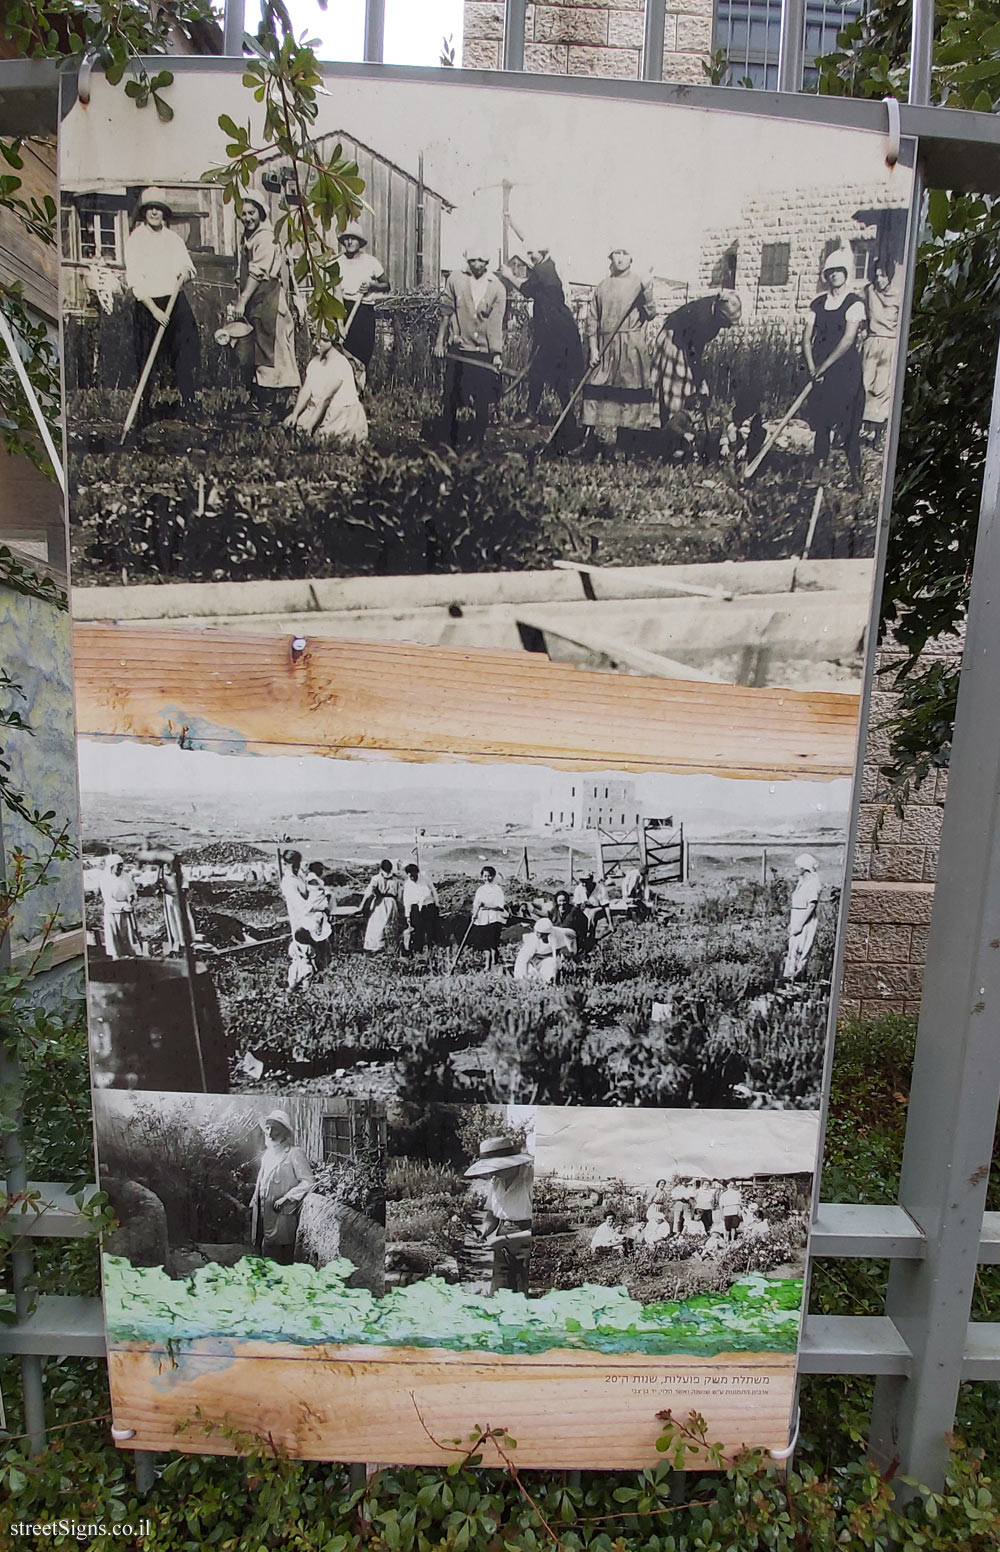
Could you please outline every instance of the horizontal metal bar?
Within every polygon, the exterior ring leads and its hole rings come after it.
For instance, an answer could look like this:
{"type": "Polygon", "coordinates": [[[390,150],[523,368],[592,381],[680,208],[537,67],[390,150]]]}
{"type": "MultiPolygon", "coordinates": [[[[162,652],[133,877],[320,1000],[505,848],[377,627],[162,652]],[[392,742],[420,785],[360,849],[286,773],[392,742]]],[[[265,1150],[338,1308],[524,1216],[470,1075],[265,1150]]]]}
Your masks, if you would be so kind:
{"type": "MultiPolygon", "coordinates": [[[[76,1238],[85,1236],[92,1231],[90,1220],[76,1205],[75,1197],[64,1184],[49,1182],[29,1182],[28,1191],[33,1195],[37,1192],[37,1200],[21,1203],[7,1213],[6,1222],[18,1236],[36,1238],[76,1238]]],[[[92,1184],[85,1187],[82,1194],[85,1202],[97,1194],[97,1187],[92,1184]]]]}
{"type": "MultiPolygon", "coordinates": [[[[807,1316],[800,1346],[800,1372],[807,1375],[840,1374],[890,1374],[907,1376],[911,1362],[908,1348],[893,1323],[885,1317],[807,1316]]],[[[46,1295],[39,1298],[34,1313],[16,1326],[0,1326],[0,1352],[18,1355],[106,1357],[106,1348],[101,1301],[93,1298],[46,1295]]],[[[1000,1380],[1000,1325],[986,1323],[970,1326],[964,1375],[965,1379],[1000,1380]]]]}
{"type": "Polygon", "coordinates": [[[800,1338],[799,1369],[802,1374],[880,1374],[908,1376],[912,1361],[909,1349],[892,1321],[885,1317],[864,1317],[808,1314],[800,1338]]]}
{"type": "MultiPolygon", "coordinates": [[[[885,132],[887,115],[881,101],[723,87],[549,76],[540,77],[510,72],[362,65],[342,62],[324,64],[324,75],[331,79],[377,78],[381,80],[423,81],[467,89],[537,91],[691,106],[746,116],[771,116],[790,121],[885,132]]],[[[991,113],[900,104],[901,133],[904,139],[918,139],[929,186],[1000,195],[1000,116],[991,113]]],[[[54,62],[1,61],[0,66],[0,133],[53,134],[57,125],[57,69],[54,62]]],[[[170,59],[173,72],[242,71],[242,60],[190,55],[170,59]]],[[[71,103],[72,72],[62,72],[68,84],[64,107],[71,103]]]]}
{"type": "Polygon", "coordinates": [[[101,1299],[78,1296],[44,1295],[38,1298],[34,1312],[16,1325],[0,1325],[0,1353],[20,1355],[106,1357],[106,1346],[101,1299]]]}
{"type": "Polygon", "coordinates": [[[810,1254],[815,1257],[898,1259],[922,1259],[925,1253],[924,1234],[903,1208],[891,1205],[820,1203],[811,1231],[810,1254]]]}
{"type": "Polygon", "coordinates": [[[968,1328],[961,1376],[964,1381],[975,1380],[1000,1381],[1000,1323],[972,1323],[968,1328]]]}
{"type": "Polygon", "coordinates": [[[983,1216],[983,1226],[980,1247],[979,1260],[980,1264],[992,1265],[1000,1264],[1000,1212],[986,1212],[983,1216]]]}

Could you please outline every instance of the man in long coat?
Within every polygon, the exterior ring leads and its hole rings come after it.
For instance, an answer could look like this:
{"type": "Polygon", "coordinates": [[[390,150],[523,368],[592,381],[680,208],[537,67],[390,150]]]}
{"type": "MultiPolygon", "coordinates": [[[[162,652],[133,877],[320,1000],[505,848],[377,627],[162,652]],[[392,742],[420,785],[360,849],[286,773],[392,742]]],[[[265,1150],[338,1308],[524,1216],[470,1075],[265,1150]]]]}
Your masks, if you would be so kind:
{"type": "Polygon", "coordinates": [[[649,355],[643,326],[656,316],[652,277],[642,280],[632,272],[632,256],[619,245],[609,253],[610,275],[596,286],[589,301],[586,323],[586,343],[591,373],[583,394],[583,422],[592,432],[587,444],[592,455],[603,446],[613,451],[620,427],[643,430],[656,426],[649,355]]]}
{"type": "Polygon", "coordinates": [[[507,293],[501,280],[488,272],[488,260],[479,248],[468,248],[465,255],[465,268],[450,273],[440,299],[441,318],[433,350],[435,357],[445,360],[444,411],[446,437],[453,448],[459,441],[459,414],[464,407],[473,411],[472,442],[479,446],[484,441],[491,405],[499,399],[500,369],[507,293]]]}

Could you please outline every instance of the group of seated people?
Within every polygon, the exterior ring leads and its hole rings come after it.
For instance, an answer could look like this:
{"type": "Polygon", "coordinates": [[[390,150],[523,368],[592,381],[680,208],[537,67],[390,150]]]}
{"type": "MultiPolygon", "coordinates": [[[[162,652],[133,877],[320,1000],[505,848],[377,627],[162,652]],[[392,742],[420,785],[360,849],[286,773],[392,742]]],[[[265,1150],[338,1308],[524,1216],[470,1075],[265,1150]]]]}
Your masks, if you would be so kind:
{"type": "Polygon", "coordinates": [[[648,887],[644,869],[632,868],[622,877],[620,899],[614,900],[606,882],[589,872],[581,877],[572,892],[560,888],[551,898],[539,897],[530,903],[534,923],[521,941],[513,971],[514,979],[555,982],[565,961],[585,954],[603,933],[614,930],[614,911],[645,909],[648,904],[648,887]]]}
{"type": "Polygon", "coordinates": [[[666,1180],[660,1180],[648,1195],[644,1216],[629,1217],[608,1210],[590,1236],[591,1255],[630,1254],[642,1246],[652,1248],[674,1237],[685,1237],[702,1242],[698,1248],[700,1254],[711,1255],[741,1238],[752,1237],[768,1227],[738,1181],[722,1181],[699,1177],[677,1179],[671,1187],[666,1180]]]}

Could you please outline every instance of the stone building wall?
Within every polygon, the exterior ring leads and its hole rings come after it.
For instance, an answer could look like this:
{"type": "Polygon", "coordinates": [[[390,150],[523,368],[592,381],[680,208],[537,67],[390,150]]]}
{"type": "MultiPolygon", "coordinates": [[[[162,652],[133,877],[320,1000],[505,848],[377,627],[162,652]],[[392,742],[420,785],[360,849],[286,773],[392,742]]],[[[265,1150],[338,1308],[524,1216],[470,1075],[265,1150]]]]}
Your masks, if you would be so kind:
{"type": "MultiPolygon", "coordinates": [[[[524,69],[529,72],[634,80],[639,78],[644,22],[644,0],[538,0],[527,7],[524,69]]],[[[690,84],[705,84],[704,62],[712,50],[713,0],[678,0],[666,16],[663,68],[664,80],[690,84]]],[[[503,0],[465,0],[461,64],[467,68],[498,69],[501,65],[504,10],[503,0]]]]}
{"type": "MultiPolygon", "coordinates": [[[[885,807],[880,767],[888,755],[889,735],[884,725],[897,697],[880,676],[873,695],[862,782],[858,841],[852,861],[853,877],[841,1001],[841,1011],[865,1016],[886,1012],[917,1013],[919,1007],[948,776],[946,768],[934,771],[926,778],[901,819],[885,807]]],[[[961,643],[951,639],[935,646],[927,656],[958,656],[961,643]]],[[[900,656],[889,647],[880,654],[880,667],[888,666],[900,656]]]]}
{"type": "Polygon", "coordinates": [[[870,209],[871,188],[856,184],[792,191],[778,200],[773,197],[751,197],[744,202],[737,225],[710,233],[702,253],[699,280],[702,290],[733,283],[743,303],[745,320],[793,322],[800,317],[820,290],[821,262],[832,249],[857,243],[860,258],[875,251],[900,263],[904,255],[909,188],[901,182],[894,211],[876,213],[870,209]],[[779,283],[765,283],[763,252],[765,245],[787,245],[787,276],[779,283]]]}

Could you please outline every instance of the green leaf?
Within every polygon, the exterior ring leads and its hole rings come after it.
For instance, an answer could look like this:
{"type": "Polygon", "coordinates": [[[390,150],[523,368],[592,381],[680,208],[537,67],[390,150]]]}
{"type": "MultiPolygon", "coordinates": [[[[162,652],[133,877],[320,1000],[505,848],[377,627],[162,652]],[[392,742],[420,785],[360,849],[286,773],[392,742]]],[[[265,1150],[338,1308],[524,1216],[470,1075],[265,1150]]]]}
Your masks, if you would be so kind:
{"type": "Polygon", "coordinates": [[[932,189],[928,198],[928,221],[932,231],[936,237],[943,237],[948,228],[950,209],[950,199],[947,191],[939,189],[932,189]]]}

